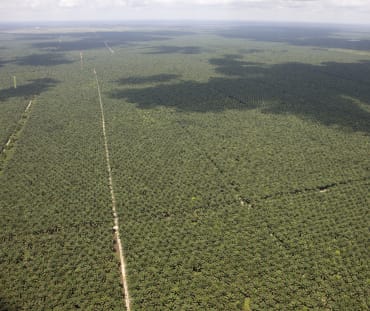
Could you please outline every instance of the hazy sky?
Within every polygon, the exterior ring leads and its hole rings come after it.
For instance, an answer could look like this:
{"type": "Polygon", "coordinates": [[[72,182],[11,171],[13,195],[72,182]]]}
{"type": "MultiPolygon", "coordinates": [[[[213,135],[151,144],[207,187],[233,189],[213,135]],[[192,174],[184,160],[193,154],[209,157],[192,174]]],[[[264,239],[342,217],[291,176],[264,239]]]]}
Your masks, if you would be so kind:
{"type": "Polygon", "coordinates": [[[172,20],[181,19],[214,20],[281,21],[301,21],[370,24],[370,0],[0,0],[0,21],[66,20],[172,20]]]}

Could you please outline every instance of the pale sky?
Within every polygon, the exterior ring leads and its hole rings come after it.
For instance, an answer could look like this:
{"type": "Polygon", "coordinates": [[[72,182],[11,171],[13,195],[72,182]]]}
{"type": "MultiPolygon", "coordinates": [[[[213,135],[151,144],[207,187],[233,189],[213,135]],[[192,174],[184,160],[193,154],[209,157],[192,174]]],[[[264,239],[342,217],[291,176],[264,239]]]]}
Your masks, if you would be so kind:
{"type": "Polygon", "coordinates": [[[0,21],[49,21],[74,20],[78,21],[107,20],[125,21],[130,20],[206,20],[251,21],[290,21],[370,24],[370,0],[0,0],[0,21]]]}

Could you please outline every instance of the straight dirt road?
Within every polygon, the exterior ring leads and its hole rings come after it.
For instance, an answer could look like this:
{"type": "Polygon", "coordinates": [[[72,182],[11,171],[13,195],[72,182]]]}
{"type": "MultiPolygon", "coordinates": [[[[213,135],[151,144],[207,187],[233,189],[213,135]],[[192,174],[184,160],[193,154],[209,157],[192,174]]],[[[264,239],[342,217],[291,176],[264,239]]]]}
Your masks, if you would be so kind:
{"type": "Polygon", "coordinates": [[[124,294],[125,303],[127,311],[131,311],[129,294],[127,282],[126,270],[124,254],[119,231],[119,219],[117,214],[116,205],[116,201],[114,192],[113,181],[111,170],[110,159],[105,123],[104,110],[99,82],[96,71],[94,68],[94,73],[96,81],[98,93],[101,112],[101,117],[102,127],[104,139],[105,151],[109,181],[109,185],[111,197],[112,205],[112,209],[114,220],[114,227],[113,227],[115,238],[118,248],[118,253],[120,260],[121,276],[123,284],[124,294]]]}

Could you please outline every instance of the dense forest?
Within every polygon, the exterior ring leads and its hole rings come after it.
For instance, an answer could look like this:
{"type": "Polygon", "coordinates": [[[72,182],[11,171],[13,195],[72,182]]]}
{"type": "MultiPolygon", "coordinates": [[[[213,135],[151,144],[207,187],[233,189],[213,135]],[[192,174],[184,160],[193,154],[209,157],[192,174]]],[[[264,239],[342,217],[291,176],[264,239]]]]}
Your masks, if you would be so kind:
{"type": "Polygon", "coordinates": [[[111,176],[119,220],[132,310],[369,310],[369,256],[370,158],[370,33],[351,28],[345,31],[334,28],[275,25],[229,25],[186,27],[145,26],[103,27],[80,31],[54,28],[2,30],[0,37],[0,310],[125,310],[112,211],[111,176]],[[103,110],[101,111],[94,71],[99,77],[103,110]],[[107,172],[105,142],[109,148],[111,172],[107,172]],[[102,112],[105,117],[106,138],[102,126],[102,112]]]}

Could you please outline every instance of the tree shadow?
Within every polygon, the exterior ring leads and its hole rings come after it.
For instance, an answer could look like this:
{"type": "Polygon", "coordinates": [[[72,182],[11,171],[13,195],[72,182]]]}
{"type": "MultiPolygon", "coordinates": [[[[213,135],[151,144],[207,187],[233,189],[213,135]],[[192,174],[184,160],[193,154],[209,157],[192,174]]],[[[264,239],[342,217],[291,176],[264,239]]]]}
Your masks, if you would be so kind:
{"type": "MultiPolygon", "coordinates": [[[[131,102],[136,104],[138,108],[144,109],[155,108],[159,106],[175,108],[180,111],[199,112],[207,112],[209,111],[220,112],[226,109],[239,109],[240,103],[231,101],[226,104],[222,99],[224,99],[218,90],[211,88],[217,84],[215,80],[209,83],[199,83],[191,81],[185,81],[175,84],[164,84],[142,89],[117,90],[111,93],[111,97],[119,99],[124,98],[131,102]]],[[[255,106],[251,102],[250,104],[254,106],[248,106],[248,108],[254,108],[255,106]]]]}
{"type": "Polygon", "coordinates": [[[32,46],[36,48],[51,50],[64,51],[87,50],[92,49],[105,48],[104,42],[107,42],[111,47],[121,45],[129,45],[135,43],[164,40],[169,40],[176,36],[191,34],[189,32],[175,31],[130,31],[118,32],[112,31],[110,32],[90,32],[84,33],[64,34],[69,37],[68,40],[59,40],[33,43],[32,46]]]}
{"type": "Polygon", "coordinates": [[[53,66],[72,63],[75,62],[71,60],[66,58],[63,54],[57,53],[48,53],[44,54],[33,54],[22,57],[17,58],[15,62],[17,65],[26,66],[53,66]]]}
{"type": "Polygon", "coordinates": [[[7,64],[12,62],[10,61],[4,60],[0,60],[0,67],[2,67],[7,64]]]}
{"type": "Polygon", "coordinates": [[[12,35],[18,40],[28,40],[32,41],[37,40],[59,40],[59,38],[66,34],[58,33],[42,33],[38,34],[32,33],[27,33],[23,34],[16,34],[12,35]]]}
{"type": "Polygon", "coordinates": [[[15,311],[19,310],[19,308],[15,306],[8,303],[1,298],[0,299],[0,311],[15,311]]]}
{"type": "Polygon", "coordinates": [[[208,61],[215,66],[215,70],[225,77],[211,78],[208,82],[182,81],[175,84],[164,84],[138,89],[115,90],[109,95],[114,98],[123,99],[136,104],[138,108],[147,109],[162,106],[175,108],[179,111],[204,112],[221,112],[228,109],[234,109],[245,110],[258,108],[261,112],[269,114],[291,114],[329,126],[334,125],[344,128],[370,133],[370,93],[369,82],[370,62],[366,61],[355,63],[326,63],[319,65],[315,65],[299,63],[286,63],[267,66],[263,64],[243,61],[238,57],[228,55],[224,57],[212,59],[208,61]]]}
{"type": "Polygon", "coordinates": [[[241,55],[228,54],[221,58],[213,58],[209,60],[210,64],[215,66],[215,71],[227,76],[254,76],[264,74],[264,64],[259,62],[255,62],[243,61],[241,55]]]}
{"type": "Polygon", "coordinates": [[[345,49],[362,50],[366,51],[370,50],[370,40],[368,39],[357,40],[343,37],[338,37],[337,34],[344,31],[343,29],[339,29],[334,26],[331,27],[327,26],[323,27],[313,26],[291,25],[274,24],[266,25],[246,24],[244,25],[238,25],[225,30],[220,30],[216,32],[217,35],[228,38],[238,38],[255,40],[255,41],[287,43],[292,45],[303,46],[312,46],[324,48],[338,48],[345,49]]]}
{"type": "Polygon", "coordinates": [[[152,51],[144,53],[145,54],[199,54],[203,52],[203,49],[199,47],[195,46],[179,46],[165,45],[161,45],[163,46],[159,46],[151,47],[152,51]]]}
{"type": "Polygon", "coordinates": [[[134,76],[127,78],[122,78],[117,80],[116,82],[123,85],[130,84],[138,84],[157,83],[168,82],[175,79],[179,77],[179,75],[173,74],[157,74],[159,75],[143,76],[134,76]]]}
{"type": "Polygon", "coordinates": [[[5,99],[16,97],[23,97],[28,98],[31,96],[38,95],[52,87],[54,87],[60,81],[50,78],[39,78],[41,79],[37,79],[31,80],[31,82],[27,84],[17,86],[17,88],[11,88],[5,89],[0,92],[0,101],[7,100],[5,99]]]}

